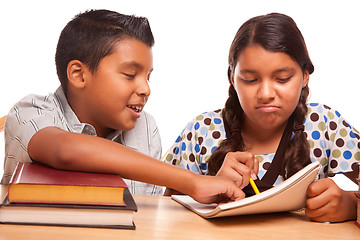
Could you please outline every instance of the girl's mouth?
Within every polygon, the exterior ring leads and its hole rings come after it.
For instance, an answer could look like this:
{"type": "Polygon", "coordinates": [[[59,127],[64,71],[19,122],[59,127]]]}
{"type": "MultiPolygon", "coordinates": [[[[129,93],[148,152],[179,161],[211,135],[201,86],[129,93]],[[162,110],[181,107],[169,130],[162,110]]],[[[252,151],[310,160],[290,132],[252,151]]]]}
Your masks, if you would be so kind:
{"type": "Polygon", "coordinates": [[[267,112],[271,113],[269,112],[274,112],[278,110],[279,108],[279,107],[272,105],[261,105],[263,106],[258,106],[257,109],[263,112],[267,112]]]}

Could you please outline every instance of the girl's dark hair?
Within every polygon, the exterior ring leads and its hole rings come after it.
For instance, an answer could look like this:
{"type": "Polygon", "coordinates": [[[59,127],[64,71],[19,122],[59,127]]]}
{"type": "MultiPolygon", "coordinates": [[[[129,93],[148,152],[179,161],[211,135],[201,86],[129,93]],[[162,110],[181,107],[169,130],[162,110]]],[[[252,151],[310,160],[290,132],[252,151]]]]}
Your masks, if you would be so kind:
{"type": "Polygon", "coordinates": [[[106,56],[112,53],[114,45],[120,40],[127,38],[134,38],[144,43],[150,47],[154,46],[154,38],[147,18],[130,15],[126,15],[107,10],[90,10],[77,15],[65,26],[60,35],[56,51],[55,59],[58,76],[65,94],[67,94],[67,66],[70,61],[74,60],[78,60],[87,65],[92,72],[95,72],[101,60],[106,56]]]}
{"type": "MultiPolygon", "coordinates": [[[[210,175],[215,175],[221,166],[227,153],[237,151],[245,151],[246,149],[241,133],[241,128],[244,116],[244,112],[241,106],[236,92],[231,83],[231,78],[238,60],[238,57],[244,49],[250,46],[260,46],[268,51],[275,52],[282,52],[290,56],[301,68],[303,72],[308,71],[310,75],[314,71],[314,67],[309,57],[306,45],[303,37],[295,22],[290,17],[283,14],[275,13],[254,17],[245,22],[239,29],[230,47],[228,61],[229,65],[228,70],[228,79],[230,83],[229,92],[229,96],[222,111],[224,123],[227,139],[224,140],[214,152],[210,158],[208,164],[208,170],[210,175]],[[236,134],[231,133],[236,132],[236,134]]],[[[296,131],[286,150],[282,165],[281,175],[286,179],[311,162],[310,160],[309,147],[306,137],[306,134],[302,131],[296,131]]],[[[307,112],[307,108],[306,104],[309,93],[309,89],[306,85],[302,90],[298,104],[292,115],[291,119],[293,127],[303,124],[307,112]]]]}

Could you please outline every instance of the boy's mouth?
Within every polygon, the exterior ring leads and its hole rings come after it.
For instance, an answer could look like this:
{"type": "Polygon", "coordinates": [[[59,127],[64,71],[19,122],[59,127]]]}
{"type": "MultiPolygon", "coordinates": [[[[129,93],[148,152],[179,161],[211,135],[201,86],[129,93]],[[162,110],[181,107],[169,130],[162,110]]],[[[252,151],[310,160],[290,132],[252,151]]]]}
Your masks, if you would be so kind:
{"type": "Polygon", "coordinates": [[[132,109],[137,112],[141,112],[143,108],[142,106],[128,105],[127,106],[127,107],[132,109]]]}

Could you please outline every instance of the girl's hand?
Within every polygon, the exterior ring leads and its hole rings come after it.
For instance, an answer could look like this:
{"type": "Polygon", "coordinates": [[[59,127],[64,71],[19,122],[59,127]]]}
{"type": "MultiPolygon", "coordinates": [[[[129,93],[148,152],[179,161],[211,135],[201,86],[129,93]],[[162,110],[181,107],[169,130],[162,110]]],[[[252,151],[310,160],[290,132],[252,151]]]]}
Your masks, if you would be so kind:
{"type": "Polygon", "coordinates": [[[246,152],[230,152],[226,154],[223,164],[216,175],[217,176],[223,176],[229,178],[234,181],[237,186],[242,189],[249,184],[249,180],[251,176],[255,181],[259,168],[259,163],[252,153],[246,152]]]}
{"type": "Polygon", "coordinates": [[[306,202],[307,206],[305,210],[306,215],[313,221],[326,222],[340,222],[348,220],[356,219],[356,199],[353,192],[343,190],[339,188],[335,182],[332,179],[326,178],[325,179],[321,179],[310,184],[307,190],[307,196],[308,198],[306,202]]]}

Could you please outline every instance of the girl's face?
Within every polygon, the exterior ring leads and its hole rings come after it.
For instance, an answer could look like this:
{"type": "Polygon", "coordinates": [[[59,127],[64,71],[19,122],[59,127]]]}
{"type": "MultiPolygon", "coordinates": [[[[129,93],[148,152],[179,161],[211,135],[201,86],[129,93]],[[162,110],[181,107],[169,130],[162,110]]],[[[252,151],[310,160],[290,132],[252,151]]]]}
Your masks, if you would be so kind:
{"type": "Polygon", "coordinates": [[[249,46],[239,55],[237,63],[231,79],[233,85],[236,91],[242,108],[245,114],[245,127],[255,128],[261,130],[271,130],[284,126],[297,105],[299,100],[302,88],[307,85],[309,78],[308,72],[303,73],[300,67],[291,57],[284,53],[280,52],[271,52],[266,50],[259,46],[249,46]]]}

